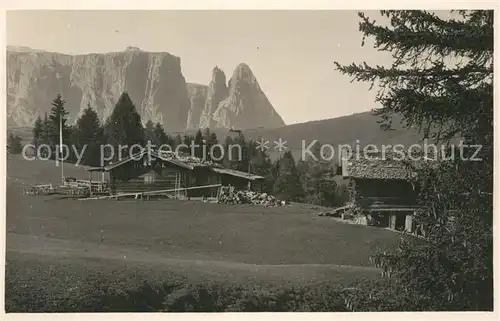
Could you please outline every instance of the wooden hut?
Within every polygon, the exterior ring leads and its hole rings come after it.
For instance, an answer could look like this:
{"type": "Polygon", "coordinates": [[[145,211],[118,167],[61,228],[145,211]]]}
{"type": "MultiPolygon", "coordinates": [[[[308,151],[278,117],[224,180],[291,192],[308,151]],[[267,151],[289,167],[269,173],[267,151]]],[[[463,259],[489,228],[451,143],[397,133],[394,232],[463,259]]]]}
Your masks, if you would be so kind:
{"type": "Polygon", "coordinates": [[[412,181],[416,174],[415,168],[423,162],[411,161],[405,157],[391,153],[356,153],[348,157],[342,157],[341,171],[343,178],[348,180],[351,201],[367,215],[367,224],[411,232],[415,230],[413,216],[417,208],[417,197],[420,187],[412,181]]]}
{"type": "Polygon", "coordinates": [[[218,186],[230,184],[238,188],[251,188],[259,185],[255,182],[261,181],[265,177],[227,169],[216,163],[204,161],[198,158],[178,155],[170,152],[160,154],[156,151],[144,149],[140,152],[126,157],[119,161],[103,167],[89,169],[92,178],[92,172],[108,173],[108,183],[111,194],[121,194],[160,191],[167,191],[176,192],[178,197],[206,197],[215,196],[218,186]]]}

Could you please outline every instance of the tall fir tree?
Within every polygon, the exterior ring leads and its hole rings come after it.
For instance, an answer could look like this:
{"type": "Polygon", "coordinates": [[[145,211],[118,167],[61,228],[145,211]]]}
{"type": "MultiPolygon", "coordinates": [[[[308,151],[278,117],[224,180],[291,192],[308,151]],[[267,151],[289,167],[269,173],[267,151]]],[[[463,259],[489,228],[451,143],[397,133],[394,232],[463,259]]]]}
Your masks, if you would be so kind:
{"type": "Polygon", "coordinates": [[[206,159],[206,153],[205,155],[203,151],[204,151],[203,146],[205,145],[205,141],[201,129],[198,129],[198,130],[195,135],[194,140],[195,148],[193,157],[194,156],[202,159],[206,159]]]}
{"type": "Polygon", "coordinates": [[[230,169],[236,169],[237,167],[238,149],[236,145],[236,147],[232,147],[235,143],[234,144],[234,139],[230,136],[226,136],[224,143],[224,153],[222,163],[223,166],[230,169]]]}
{"type": "Polygon", "coordinates": [[[176,134],[178,135],[175,135],[172,141],[172,149],[175,150],[179,145],[183,143],[183,140],[181,135],[180,134],[176,134]]]}
{"type": "Polygon", "coordinates": [[[152,120],[148,120],[145,125],[144,128],[144,135],[146,144],[149,140],[153,145],[156,140],[155,137],[155,126],[152,120]]]}
{"type": "Polygon", "coordinates": [[[161,123],[156,123],[153,132],[154,141],[153,142],[156,146],[158,148],[162,145],[167,144],[172,148],[173,148],[172,144],[161,123]]]}
{"type": "MultiPolygon", "coordinates": [[[[47,113],[44,113],[44,118],[42,122],[42,129],[40,137],[40,145],[45,144],[49,145],[50,141],[49,139],[50,135],[50,128],[51,126],[49,118],[47,113]]],[[[49,151],[45,148],[40,148],[40,154],[36,156],[39,156],[45,158],[48,156],[49,151]]]]}
{"type": "Polygon", "coordinates": [[[104,142],[103,133],[103,128],[96,112],[89,104],[75,124],[72,134],[72,141],[79,153],[83,153],[82,155],[81,164],[92,166],[99,166],[101,162],[101,146],[104,142]]]}
{"type": "Polygon", "coordinates": [[[249,145],[244,134],[240,132],[233,140],[233,145],[239,146],[239,149],[233,148],[234,154],[233,156],[236,161],[235,165],[235,169],[241,171],[246,172],[250,171],[250,161],[252,157],[252,151],[249,147],[249,145]]]}
{"type": "Polygon", "coordinates": [[[289,201],[294,201],[299,202],[303,201],[304,197],[304,192],[300,180],[299,173],[296,167],[295,161],[291,151],[286,151],[280,159],[279,162],[279,167],[276,180],[274,186],[274,193],[278,198],[283,199],[289,201]]]}
{"type": "Polygon", "coordinates": [[[216,159],[219,163],[222,157],[223,150],[222,150],[215,132],[211,132],[207,140],[207,149],[209,153],[209,160],[214,161],[216,161],[216,159]]]}
{"type": "Polygon", "coordinates": [[[107,123],[106,132],[107,143],[113,146],[114,152],[113,161],[124,158],[130,155],[130,149],[134,145],[138,144],[144,147],[145,143],[144,129],[141,120],[141,118],[137,111],[135,106],[127,92],[124,92],[120,97],[107,123]],[[120,152],[119,146],[123,147],[120,152]]]}
{"type": "Polygon", "coordinates": [[[297,167],[300,175],[302,185],[304,190],[305,202],[318,205],[329,206],[337,205],[336,193],[337,185],[333,179],[333,166],[332,162],[324,160],[331,155],[321,155],[321,145],[318,141],[311,149],[311,155],[307,154],[304,160],[303,159],[299,160],[297,167]]]}
{"type": "Polygon", "coordinates": [[[68,113],[65,108],[65,101],[59,93],[56,98],[52,102],[52,107],[50,113],[48,117],[47,129],[48,133],[48,143],[51,147],[52,151],[52,156],[55,157],[56,153],[56,146],[58,146],[60,142],[60,133],[62,132],[62,140],[64,145],[69,145],[69,142],[71,130],[67,123],[67,117],[68,113]],[[60,131],[61,124],[62,126],[62,131],[60,131]]]}
{"type": "Polygon", "coordinates": [[[262,191],[268,193],[272,193],[274,184],[274,180],[272,174],[272,167],[273,165],[271,160],[265,149],[259,148],[255,141],[249,141],[249,148],[251,151],[252,157],[250,160],[250,169],[251,173],[262,176],[265,178],[262,184],[262,191]]]}
{"type": "Polygon", "coordinates": [[[43,126],[43,122],[40,116],[38,116],[34,124],[33,131],[32,129],[33,139],[32,141],[35,148],[37,151],[39,146],[42,142],[43,136],[43,130],[44,130],[43,126]]]}
{"type": "Polygon", "coordinates": [[[182,139],[182,142],[178,145],[182,144],[182,148],[178,148],[178,152],[181,154],[187,154],[191,155],[192,152],[191,149],[192,142],[194,142],[194,137],[188,134],[185,134],[182,139]]]}
{"type": "Polygon", "coordinates": [[[205,140],[206,148],[206,159],[210,161],[213,161],[214,159],[218,159],[222,156],[222,152],[220,148],[214,147],[214,146],[218,144],[218,140],[217,136],[215,132],[211,132],[209,128],[205,128],[203,132],[203,139],[205,140]]]}
{"type": "Polygon", "coordinates": [[[8,153],[13,154],[20,154],[22,151],[23,146],[22,145],[22,141],[21,137],[12,133],[9,133],[9,134],[7,142],[7,149],[8,153]]]}
{"type": "Polygon", "coordinates": [[[390,129],[393,114],[401,114],[405,127],[419,127],[423,136],[448,145],[456,137],[462,137],[467,145],[482,145],[477,161],[464,160],[460,157],[441,162],[437,168],[423,168],[415,181],[422,187],[419,199],[421,207],[414,219],[425,233],[426,241],[417,243],[402,241],[396,251],[375,253],[372,261],[384,270],[389,280],[371,284],[347,299],[354,310],[493,310],[493,234],[492,230],[493,196],[493,10],[452,11],[447,19],[427,11],[413,10],[409,11],[381,11],[382,16],[389,20],[388,26],[380,24],[361,13],[360,31],[367,37],[374,38],[375,49],[391,52],[394,60],[390,67],[370,66],[366,63],[346,65],[337,64],[337,69],[354,80],[370,82],[380,87],[376,99],[382,107],[375,110],[375,114],[380,116],[383,128],[390,129]]]}

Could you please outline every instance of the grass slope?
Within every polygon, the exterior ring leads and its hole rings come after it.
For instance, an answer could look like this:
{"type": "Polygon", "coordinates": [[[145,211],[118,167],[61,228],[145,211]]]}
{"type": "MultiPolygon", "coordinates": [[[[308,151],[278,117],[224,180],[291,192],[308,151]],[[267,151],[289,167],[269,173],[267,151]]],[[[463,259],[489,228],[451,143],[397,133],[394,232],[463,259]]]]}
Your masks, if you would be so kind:
{"type": "MultiPolygon", "coordinates": [[[[368,264],[368,257],[378,246],[393,247],[401,236],[388,230],[339,223],[330,219],[313,215],[314,210],[304,206],[291,206],[276,208],[267,208],[259,206],[234,206],[222,204],[203,204],[198,202],[166,201],[81,201],[62,199],[55,196],[22,196],[22,187],[34,183],[59,182],[60,170],[53,162],[27,161],[10,154],[7,160],[7,261],[6,280],[9,285],[9,292],[20,296],[36,289],[71,296],[71,291],[64,287],[63,283],[85,284],[86,280],[101,277],[131,286],[146,280],[160,280],[176,275],[194,281],[205,279],[247,284],[252,282],[258,286],[332,282],[338,284],[346,284],[378,276],[381,272],[368,264]]],[[[83,167],[66,166],[65,170],[68,175],[84,178],[86,173],[83,167]]]]}

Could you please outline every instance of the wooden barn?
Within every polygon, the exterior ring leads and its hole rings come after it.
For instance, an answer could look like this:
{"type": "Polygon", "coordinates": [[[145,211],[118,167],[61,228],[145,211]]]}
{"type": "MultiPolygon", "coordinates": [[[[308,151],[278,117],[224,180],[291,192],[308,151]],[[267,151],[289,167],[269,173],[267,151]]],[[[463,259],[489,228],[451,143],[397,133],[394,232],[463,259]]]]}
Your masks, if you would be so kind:
{"type": "Polygon", "coordinates": [[[157,151],[144,150],[121,160],[115,163],[111,163],[104,167],[90,168],[91,179],[103,177],[103,173],[107,173],[109,187],[111,194],[119,194],[160,191],[175,192],[178,197],[215,197],[219,186],[224,185],[231,185],[241,189],[260,189],[260,182],[264,177],[234,170],[227,169],[216,163],[201,160],[194,157],[176,155],[170,152],[159,155],[157,151]],[[91,174],[97,172],[97,175],[91,174]]]}
{"type": "Polygon", "coordinates": [[[417,208],[418,186],[411,182],[416,174],[414,166],[419,164],[415,161],[409,162],[403,159],[396,158],[394,154],[386,153],[383,158],[381,153],[371,153],[369,154],[354,154],[349,157],[343,157],[341,169],[343,178],[348,180],[351,201],[364,211],[367,218],[367,224],[410,232],[414,232],[415,228],[413,220],[413,216],[417,208]]]}

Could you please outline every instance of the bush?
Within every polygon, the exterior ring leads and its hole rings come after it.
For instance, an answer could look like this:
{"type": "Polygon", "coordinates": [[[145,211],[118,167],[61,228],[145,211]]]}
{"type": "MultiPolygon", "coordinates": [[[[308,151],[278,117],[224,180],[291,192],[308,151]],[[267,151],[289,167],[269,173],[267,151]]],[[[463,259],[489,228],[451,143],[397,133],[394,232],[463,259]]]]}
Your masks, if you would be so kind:
{"type": "Polygon", "coordinates": [[[21,154],[23,146],[22,145],[22,138],[19,136],[10,133],[8,137],[8,142],[7,140],[8,145],[8,149],[9,153],[14,154],[21,154]]]}
{"type": "Polygon", "coordinates": [[[197,284],[175,281],[168,281],[158,284],[145,282],[133,289],[122,289],[102,280],[95,279],[88,287],[77,290],[62,291],[55,294],[43,288],[34,289],[27,286],[16,287],[9,281],[6,285],[6,312],[13,312],[258,312],[269,311],[274,312],[297,311],[347,311],[340,287],[334,286],[323,286],[317,287],[307,286],[284,288],[260,288],[212,282],[202,282],[197,284]]]}

